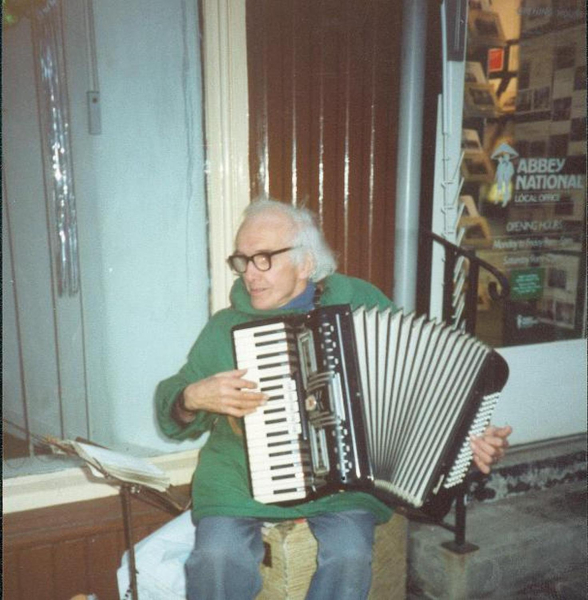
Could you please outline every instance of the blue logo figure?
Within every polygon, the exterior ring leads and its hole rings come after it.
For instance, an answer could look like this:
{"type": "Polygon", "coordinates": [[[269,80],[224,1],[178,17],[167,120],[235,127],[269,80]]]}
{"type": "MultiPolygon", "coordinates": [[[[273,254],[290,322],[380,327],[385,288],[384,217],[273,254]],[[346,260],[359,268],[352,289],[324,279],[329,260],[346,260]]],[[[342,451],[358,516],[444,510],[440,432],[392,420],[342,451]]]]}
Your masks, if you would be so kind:
{"type": "Polygon", "coordinates": [[[502,201],[502,206],[506,206],[512,197],[512,181],[515,171],[511,158],[518,157],[518,153],[509,145],[505,143],[501,143],[493,153],[491,158],[498,161],[495,178],[497,199],[502,201]]]}

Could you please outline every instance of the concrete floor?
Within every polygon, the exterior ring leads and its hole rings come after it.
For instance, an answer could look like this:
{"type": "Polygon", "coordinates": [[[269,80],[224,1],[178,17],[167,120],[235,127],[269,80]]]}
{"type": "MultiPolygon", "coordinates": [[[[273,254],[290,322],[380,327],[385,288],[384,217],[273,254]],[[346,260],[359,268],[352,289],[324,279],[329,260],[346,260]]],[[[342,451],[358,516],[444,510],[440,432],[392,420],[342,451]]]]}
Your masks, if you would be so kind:
{"type": "MultiPolygon", "coordinates": [[[[453,600],[500,599],[578,600],[587,598],[587,515],[586,470],[585,463],[576,466],[576,477],[570,478],[570,468],[556,484],[549,478],[542,489],[531,489],[522,493],[515,493],[493,501],[473,501],[468,504],[466,539],[480,548],[468,554],[458,556],[440,545],[453,539],[453,534],[442,527],[412,522],[410,526],[409,551],[409,581],[407,598],[411,600],[440,599],[453,600]]],[[[451,523],[454,516],[450,513],[445,521],[451,523]]]]}

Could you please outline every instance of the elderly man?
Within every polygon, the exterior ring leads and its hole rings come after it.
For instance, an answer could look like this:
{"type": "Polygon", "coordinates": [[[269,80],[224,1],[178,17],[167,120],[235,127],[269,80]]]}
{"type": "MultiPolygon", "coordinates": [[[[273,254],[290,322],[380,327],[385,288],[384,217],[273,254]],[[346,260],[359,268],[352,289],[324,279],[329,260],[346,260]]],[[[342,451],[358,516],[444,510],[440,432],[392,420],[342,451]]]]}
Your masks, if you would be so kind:
{"type": "MultiPolygon", "coordinates": [[[[259,565],[263,557],[261,526],[264,521],[305,518],[318,541],[318,565],[306,598],[313,599],[355,600],[368,597],[371,579],[371,556],[375,525],[390,518],[392,510],[370,494],[356,491],[339,493],[289,507],[261,504],[253,499],[250,492],[241,418],[265,403],[267,399],[247,377],[246,371],[234,369],[230,329],[235,325],[272,316],[307,312],[315,306],[343,304],[384,308],[394,306],[383,293],[367,282],[335,273],[336,262],[312,214],[307,210],[271,200],[260,200],[249,205],[236,237],[235,253],[227,260],[237,277],[231,292],[231,306],[215,314],[202,331],[179,373],[159,384],[156,397],[158,419],[164,434],[177,439],[196,438],[207,431],[211,434],[201,451],[192,487],[193,519],[197,527],[194,549],[186,564],[188,598],[206,600],[255,598],[261,587],[259,565]]],[[[483,437],[472,441],[476,464],[484,473],[504,454],[510,429],[490,427],[483,437]]]]}

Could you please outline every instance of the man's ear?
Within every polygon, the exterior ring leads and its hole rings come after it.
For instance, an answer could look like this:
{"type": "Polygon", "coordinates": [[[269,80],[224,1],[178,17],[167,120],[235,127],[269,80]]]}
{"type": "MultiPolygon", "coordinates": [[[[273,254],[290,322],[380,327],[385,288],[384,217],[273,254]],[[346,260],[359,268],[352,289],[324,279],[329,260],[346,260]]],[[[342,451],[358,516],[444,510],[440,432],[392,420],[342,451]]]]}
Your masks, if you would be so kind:
{"type": "Polygon", "coordinates": [[[307,253],[301,266],[300,273],[300,278],[302,279],[309,280],[315,270],[315,261],[311,254],[307,253]]]}

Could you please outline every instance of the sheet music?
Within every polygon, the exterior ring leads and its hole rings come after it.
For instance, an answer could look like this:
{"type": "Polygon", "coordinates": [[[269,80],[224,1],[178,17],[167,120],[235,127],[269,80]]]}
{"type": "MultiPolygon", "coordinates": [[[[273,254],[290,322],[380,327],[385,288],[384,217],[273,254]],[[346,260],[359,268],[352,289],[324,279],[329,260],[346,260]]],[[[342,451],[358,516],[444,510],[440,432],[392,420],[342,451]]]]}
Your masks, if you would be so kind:
{"type": "Polygon", "coordinates": [[[72,441],[71,444],[73,448],[88,464],[93,474],[100,477],[108,475],[126,482],[140,484],[162,492],[167,490],[171,483],[165,472],[145,460],[89,444],[72,441]]]}

